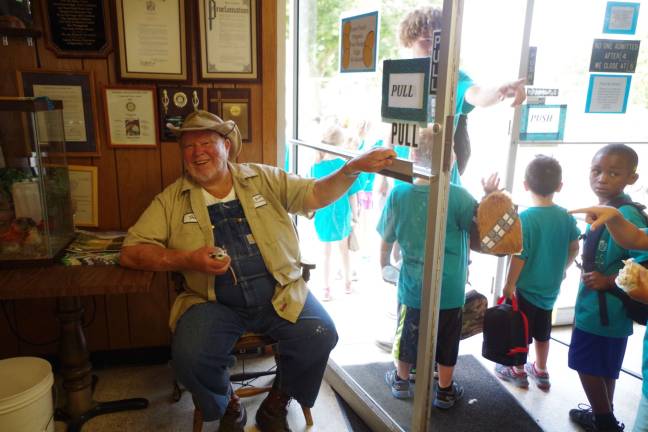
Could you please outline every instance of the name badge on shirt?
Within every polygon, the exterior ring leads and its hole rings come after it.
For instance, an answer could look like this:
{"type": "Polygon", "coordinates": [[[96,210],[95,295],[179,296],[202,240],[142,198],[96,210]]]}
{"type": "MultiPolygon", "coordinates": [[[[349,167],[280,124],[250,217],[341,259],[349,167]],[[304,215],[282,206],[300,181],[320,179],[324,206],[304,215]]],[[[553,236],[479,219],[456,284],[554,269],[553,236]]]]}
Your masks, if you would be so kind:
{"type": "Polygon", "coordinates": [[[252,196],[252,198],[254,203],[254,207],[257,208],[266,205],[267,203],[263,196],[259,194],[252,196]]]}
{"type": "Polygon", "coordinates": [[[197,218],[194,213],[185,213],[183,217],[183,223],[198,223],[197,218]]]}

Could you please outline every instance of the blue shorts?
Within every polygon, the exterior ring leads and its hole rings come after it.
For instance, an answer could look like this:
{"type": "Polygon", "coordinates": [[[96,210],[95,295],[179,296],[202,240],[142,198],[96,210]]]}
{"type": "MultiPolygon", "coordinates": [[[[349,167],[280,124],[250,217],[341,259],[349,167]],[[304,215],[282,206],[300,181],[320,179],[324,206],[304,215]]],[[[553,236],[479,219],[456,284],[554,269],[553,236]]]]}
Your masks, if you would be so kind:
{"type": "Polygon", "coordinates": [[[570,344],[568,358],[568,366],[580,373],[605,378],[618,379],[622,365],[627,343],[627,337],[616,338],[614,337],[606,337],[592,334],[574,327],[570,344]]]}

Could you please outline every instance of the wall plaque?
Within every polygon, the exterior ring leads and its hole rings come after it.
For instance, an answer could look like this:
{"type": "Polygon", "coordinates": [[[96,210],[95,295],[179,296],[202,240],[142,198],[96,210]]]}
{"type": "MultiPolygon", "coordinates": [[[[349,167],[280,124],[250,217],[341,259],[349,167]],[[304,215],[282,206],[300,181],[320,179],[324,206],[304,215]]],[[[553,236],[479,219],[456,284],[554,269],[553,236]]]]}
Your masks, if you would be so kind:
{"type": "Polygon", "coordinates": [[[222,118],[224,121],[230,120],[234,121],[237,125],[241,134],[241,138],[243,142],[248,142],[251,138],[251,123],[250,119],[251,113],[250,103],[251,97],[251,93],[249,88],[214,88],[208,90],[208,110],[222,118]]]}
{"type": "Polygon", "coordinates": [[[158,86],[158,104],[159,126],[161,141],[176,142],[176,136],[170,131],[166,125],[170,123],[177,127],[181,126],[184,120],[190,113],[199,109],[205,109],[205,104],[202,87],[184,87],[158,86]]]}
{"type": "Polygon", "coordinates": [[[92,57],[97,58],[106,57],[112,50],[112,43],[109,30],[108,19],[109,14],[104,0],[51,0],[41,2],[45,19],[46,41],[47,47],[59,57],[92,57]]]}

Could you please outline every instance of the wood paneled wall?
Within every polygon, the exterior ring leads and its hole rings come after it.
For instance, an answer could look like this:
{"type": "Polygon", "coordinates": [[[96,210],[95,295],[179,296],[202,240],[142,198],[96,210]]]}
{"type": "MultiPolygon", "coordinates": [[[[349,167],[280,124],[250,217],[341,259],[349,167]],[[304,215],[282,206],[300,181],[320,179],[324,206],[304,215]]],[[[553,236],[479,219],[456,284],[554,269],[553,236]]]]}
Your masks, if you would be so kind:
{"type": "MultiPolygon", "coordinates": [[[[107,146],[102,94],[102,84],[129,84],[118,79],[114,52],[105,59],[60,59],[46,48],[42,36],[30,47],[24,38],[9,38],[9,46],[0,46],[0,96],[17,96],[16,70],[35,69],[73,71],[92,71],[94,75],[98,129],[100,134],[101,156],[89,158],[68,158],[68,164],[97,166],[99,171],[99,230],[125,230],[133,224],[155,195],[182,174],[182,163],[178,145],[174,143],[163,143],[154,149],[113,149],[107,146]]],[[[83,298],[87,325],[85,332],[90,350],[106,350],[169,345],[170,336],[167,325],[168,314],[175,295],[166,273],[158,273],[155,278],[152,293],[146,294],[110,295],[83,298]]],[[[188,38],[190,42],[187,61],[191,63],[192,82],[186,85],[209,87],[238,87],[251,89],[251,115],[252,133],[251,142],[244,144],[239,160],[276,164],[276,36],[277,0],[261,0],[260,68],[262,79],[259,83],[203,82],[198,80],[198,51],[196,45],[197,24],[194,0],[186,0],[189,11],[188,38]]],[[[22,355],[55,353],[57,348],[55,341],[58,335],[58,323],[55,316],[56,299],[5,301],[6,314],[0,311],[0,358],[22,355]],[[9,324],[17,330],[21,338],[44,345],[31,345],[20,340],[10,331],[9,324]]],[[[42,10],[37,1],[34,8],[35,27],[42,28],[42,10]]],[[[151,80],[134,84],[160,84],[151,80]]],[[[113,41],[117,41],[114,29],[109,29],[113,34],[113,41]]]]}

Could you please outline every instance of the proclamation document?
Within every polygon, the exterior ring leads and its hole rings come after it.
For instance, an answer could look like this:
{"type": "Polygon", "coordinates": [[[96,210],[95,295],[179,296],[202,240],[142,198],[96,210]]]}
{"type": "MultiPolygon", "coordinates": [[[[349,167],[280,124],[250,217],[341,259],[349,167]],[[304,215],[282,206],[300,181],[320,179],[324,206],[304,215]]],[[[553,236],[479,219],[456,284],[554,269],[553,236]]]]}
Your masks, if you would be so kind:
{"type": "Polygon", "coordinates": [[[183,16],[180,9],[182,3],[178,0],[173,1],[161,0],[119,0],[118,5],[122,13],[118,15],[120,32],[121,37],[120,46],[126,53],[121,56],[127,73],[176,74],[183,74],[181,21],[183,16]]]}
{"type": "Polygon", "coordinates": [[[210,0],[206,2],[205,20],[207,55],[207,73],[252,73],[254,57],[253,50],[256,40],[256,29],[252,21],[254,12],[252,8],[254,3],[247,0],[210,0]]]}

